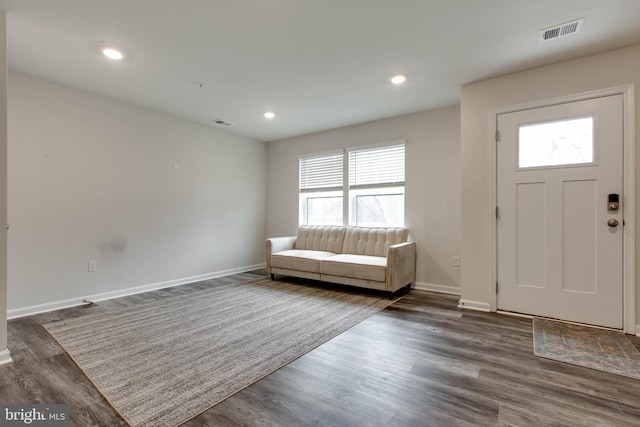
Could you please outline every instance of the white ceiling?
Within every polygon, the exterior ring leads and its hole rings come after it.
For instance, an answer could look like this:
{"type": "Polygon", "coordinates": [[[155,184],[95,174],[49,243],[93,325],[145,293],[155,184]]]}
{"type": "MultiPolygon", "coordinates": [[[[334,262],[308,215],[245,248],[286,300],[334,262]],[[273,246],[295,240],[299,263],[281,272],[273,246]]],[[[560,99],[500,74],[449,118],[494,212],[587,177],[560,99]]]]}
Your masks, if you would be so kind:
{"type": "Polygon", "coordinates": [[[106,0],[0,0],[0,9],[7,11],[9,43],[9,65],[12,70],[171,114],[210,126],[213,119],[222,119],[234,125],[224,130],[267,141],[458,103],[461,84],[640,42],[640,0],[106,0]],[[582,33],[540,44],[540,29],[584,17],[582,33]],[[125,51],[127,58],[119,63],[108,62],[98,51],[102,45],[113,45],[125,51]],[[388,80],[394,72],[404,72],[410,77],[402,87],[393,86],[388,80]],[[267,109],[276,112],[276,118],[269,121],[261,116],[267,109]]]}

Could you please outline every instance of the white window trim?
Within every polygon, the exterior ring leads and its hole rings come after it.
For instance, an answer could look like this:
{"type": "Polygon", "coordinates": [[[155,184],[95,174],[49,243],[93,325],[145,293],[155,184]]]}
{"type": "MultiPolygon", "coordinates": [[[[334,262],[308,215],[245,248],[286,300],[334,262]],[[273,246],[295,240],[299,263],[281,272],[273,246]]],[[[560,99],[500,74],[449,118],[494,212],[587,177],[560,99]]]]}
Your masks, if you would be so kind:
{"type": "MultiPolygon", "coordinates": [[[[347,147],[345,150],[347,154],[352,151],[380,148],[391,146],[400,145],[405,145],[405,149],[407,144],[405,139],[400,139],[402,140],[397,140],[365,145],[347,147]]],[[[406,158],[405,161],[406,164],[406,158]]]]}

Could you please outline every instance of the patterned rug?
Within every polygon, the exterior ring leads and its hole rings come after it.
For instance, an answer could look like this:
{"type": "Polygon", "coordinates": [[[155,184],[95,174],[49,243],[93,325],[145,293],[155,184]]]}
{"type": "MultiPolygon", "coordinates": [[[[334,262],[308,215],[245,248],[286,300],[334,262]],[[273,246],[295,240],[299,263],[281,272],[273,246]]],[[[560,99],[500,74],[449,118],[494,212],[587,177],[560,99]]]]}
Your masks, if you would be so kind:
{"type": "Polygon", "coordinates": [[[185,422],[355,325],[394,302],[384,298],[264,279],[245,283],[213,286],[207,289],[121,309],[78,317],[44,325],[51,335],[60,343],[91,381],[122,417],[132,426],[176,426],[185,422]]]}
{"type": "Polygon", "coordinates": [[[534,354],[537,356],[603,371],[636,379],[640,379],[640,352],[630,343],[622,332],[601,329],[538,318],[533,318],[534,354]]]}

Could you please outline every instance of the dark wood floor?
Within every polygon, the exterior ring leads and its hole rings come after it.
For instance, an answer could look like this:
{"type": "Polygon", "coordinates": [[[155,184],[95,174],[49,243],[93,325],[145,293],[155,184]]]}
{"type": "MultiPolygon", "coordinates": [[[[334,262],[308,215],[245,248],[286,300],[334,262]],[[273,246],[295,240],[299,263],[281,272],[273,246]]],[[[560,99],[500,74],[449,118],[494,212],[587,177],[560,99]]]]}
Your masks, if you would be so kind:
{"type": "MultiPolygon", "coordinates": [[[[457,296],[412,290],[391,306],[188,422],[186,426],[558,426],[640,426],[640,381],[540,358],[533,355],[531,320],[457,309],[457,296]]],[[[57,311],[9,321],[9,345],[14,363],[0,367],[0,403],[68,403],[71,408],[71,424],[75,426],[115,426],[126,425],[41,325],[54,320],[88,314],[118,306],[132,306],[143,301],[165,298],[216,284],[252,279],[266,274],[259,271],[107,301],[90,306],[57,311]]],[[[629,337],[639,350],[640,339],[629,337]]]]}

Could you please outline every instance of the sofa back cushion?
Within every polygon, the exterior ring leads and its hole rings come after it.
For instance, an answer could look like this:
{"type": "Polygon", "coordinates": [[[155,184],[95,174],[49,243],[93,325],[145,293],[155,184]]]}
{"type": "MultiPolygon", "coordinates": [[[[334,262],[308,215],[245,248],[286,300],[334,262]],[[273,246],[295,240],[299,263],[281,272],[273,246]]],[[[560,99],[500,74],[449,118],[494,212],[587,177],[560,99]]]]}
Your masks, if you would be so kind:
{"type": "Polygon", "coordinates": [[[316,250],[337,253],[341,253],[344,242],[346,227],[338,226],[299,226],[297,235],[295,249],[306,250],[316,250]]]}
{"type": "Polygon", "coordinates": [[[405,228],[378,228],[348,227],[346,232],[341,253],[349,254],[386,257],[388,247],[400,243],[406,242],[408,238],[408,230],[405,228]]]}

